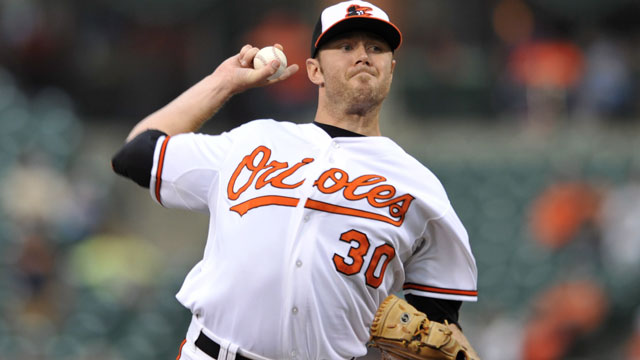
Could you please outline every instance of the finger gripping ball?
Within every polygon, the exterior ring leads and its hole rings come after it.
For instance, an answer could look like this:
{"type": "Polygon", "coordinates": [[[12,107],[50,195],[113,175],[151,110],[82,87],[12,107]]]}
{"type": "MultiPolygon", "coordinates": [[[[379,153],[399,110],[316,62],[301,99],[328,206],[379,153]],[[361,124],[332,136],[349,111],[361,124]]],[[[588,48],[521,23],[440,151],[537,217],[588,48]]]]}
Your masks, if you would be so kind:
{"type": "Polygon", "coordinates": [[[265,66],[269,65],[274,60],[280,60],[280,65],[276,72],[267,79],[271,80],[280,77],[285,70],[287,66],[287,60],[285,54],[279,49],[273,46],[267,46],[258,51],[253,61],[253,67],[257,70],[265,66]]]}

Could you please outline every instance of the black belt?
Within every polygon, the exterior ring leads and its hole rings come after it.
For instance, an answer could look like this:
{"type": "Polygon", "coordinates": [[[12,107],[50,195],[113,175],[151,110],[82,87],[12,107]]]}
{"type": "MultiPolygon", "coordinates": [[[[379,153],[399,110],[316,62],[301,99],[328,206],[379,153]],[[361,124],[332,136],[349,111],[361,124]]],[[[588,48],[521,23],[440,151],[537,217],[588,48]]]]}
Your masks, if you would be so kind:
{"type": "MultiPolygon", "coordinates": [[[[208,337],[201,331],[196,341],[195,340],[195,345],[201,350],[211,357],[220,360],[226,360],[224,359],[219,359],[220,345],[213,340],[208,337]]],[[[236,352],[235,360],[252,360],[237,353],[236,352]]],[[[355,360],[354,356],[351,360],[355,360]]]]}
{"type": "MultiPolygon", "coordinates": [[[[220,345],[213,340],[208,337],[201,331],[196,341],[195,340],[195,345],[201,350],[211,357],[220,360],[225,360],[219,358],[220,349],[220,345]]],[[[235,360],[252,360],[237,353],[236,352],[235,360]]]]}

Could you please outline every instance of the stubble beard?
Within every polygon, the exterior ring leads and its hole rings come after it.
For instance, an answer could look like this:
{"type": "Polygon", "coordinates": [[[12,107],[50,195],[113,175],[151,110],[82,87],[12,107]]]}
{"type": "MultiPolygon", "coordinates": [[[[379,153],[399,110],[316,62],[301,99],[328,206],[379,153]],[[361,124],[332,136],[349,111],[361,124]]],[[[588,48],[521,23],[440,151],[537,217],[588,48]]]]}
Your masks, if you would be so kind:
{"type": "MultiPolygon", "coordinates": [[[[356,78],[345,82],[338,81],[335,79],[327,79],[331,85],[326,87],[325,91],[330,104],[343,114],[363,116],[379,108],[389,92],[389,84],[386,86],[376,86],[370,81],[356,78]],[[353,80],[357,80],[357,84],[353,85],[353,80]]],[[[356,75],[359,76],[369,76],[367,75],[356,75]]]]}

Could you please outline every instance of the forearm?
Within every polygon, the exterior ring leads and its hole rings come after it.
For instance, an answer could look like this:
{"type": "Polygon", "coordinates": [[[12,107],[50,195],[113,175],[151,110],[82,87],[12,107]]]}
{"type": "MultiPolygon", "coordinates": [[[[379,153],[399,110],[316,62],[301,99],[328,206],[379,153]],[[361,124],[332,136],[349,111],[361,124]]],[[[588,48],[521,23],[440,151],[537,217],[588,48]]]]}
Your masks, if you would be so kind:
{"type": "MultiPolygon", "coordinates": [[[[295,73],[299,68],[297,64],[290,65],[277,79],[267,79],[276,72],[280,64],[278,60],[271,61],[271,66],[265,66],[257,70],[252,67],[253,60],[259,49],[250,45],[245,45],[240,52],[221,63],[214,72],[193,86],[167,105],[140,121],[132,130],[127,138],[127,142],[146,130],[153,129],[159,130],[169,135],[196,131],[221,108],[224,103],[233,95],[251,88],[273,84],[285,80],[295,73]]],[[[276,44],[275,46],[282,50],[282,45],[276,44]]]]}
{"type": "Polygon", "coordinates": [[[233,94],[231,90],[220,77],[212,74],[203,79],[180,95],[168,104],[145,118],[136,125],[132,129],[127,138],[127,142],[146,130],[152,129],[156,129],[171,135],[196,131],[209,119],[214,115],[233,94]]]}

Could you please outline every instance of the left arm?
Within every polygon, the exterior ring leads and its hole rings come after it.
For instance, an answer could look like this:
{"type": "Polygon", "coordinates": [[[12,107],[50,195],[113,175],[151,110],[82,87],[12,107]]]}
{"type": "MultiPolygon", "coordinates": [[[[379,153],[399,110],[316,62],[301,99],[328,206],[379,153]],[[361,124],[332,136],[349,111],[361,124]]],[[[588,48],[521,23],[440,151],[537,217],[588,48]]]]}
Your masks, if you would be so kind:
{"type": "Polygon", "coordinates": [[[409,304],[413,306],[418,310],[426,314],[429,320],[447,324],[448,328],[452,331],[452,337],[458,341],[462,346],[466,348],[472,359],[479,359],[479,357],[462,331],[459,325],[459,310],[463,302],[459,301],[442,299],[419,296],[411,294],[406,294],[405,298],[409,304]]]}
{"type": "Polygon", "coordinates": [[[443,323],[431,319],[424,313],[411,304],[395,295],[391,294],[380,304],[370,327],[370,345],[379,348],[384,359],[420,359],[479,360],[478,355],[456,324],[450,323],[445,319],[443,323]]]}

